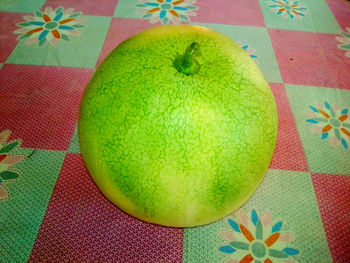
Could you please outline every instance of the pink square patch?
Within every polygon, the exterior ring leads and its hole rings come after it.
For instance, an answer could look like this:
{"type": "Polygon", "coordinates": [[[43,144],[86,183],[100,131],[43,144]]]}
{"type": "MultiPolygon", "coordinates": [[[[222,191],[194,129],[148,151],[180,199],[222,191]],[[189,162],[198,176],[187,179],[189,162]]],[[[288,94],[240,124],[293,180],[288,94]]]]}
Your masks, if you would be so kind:
{"type": "Polygon", "coordinates": [[[199,8],[195,10],[196,16],[191,16],[191,21],[195,22],[220,24],[241,25],[264,27],[265,25],[263,15],[261,11],[259,1],[257,0],[235,0],[234,3],[230,0],[222,0],[218,1],[206,0],[200,0],[202,1],[197,1],[195,5],[199,8]]]}
{"type": "Polygon", "coordinates": [[[332,12],[341,28],[342,28],[344,31],[346,27],[350,27],[350,3],[349,1],[341,0],[326,0],[327,3],[332,12]]]}
{"type": "Polygon", "coordinates": [[[312,174],[312,179],[321,215],[329,246],[334,262],[349,262],[350,248],[350,244],[349,240],[350,234],[350,177],[348,176],[333,175],[327,174],[312,174]]]}
{"type": "MultiPolygon", "coordinates": [[[[348,51],[338,48],[338,45],[345,45],[336,39],[343,38],[339,33],[339,35],[329,34],[325,34],[319,33],[318,38],[322,47],[327,61],[333,75],[336,79],[336,88],[346,89],[350,90],[350,57],[346,57],[345,55],[348,51]]],[[[349,25],[350,28],[350,22],[349,25]]]]}
{"type": "Polygon", "coordinates": [[[23,16],[27,15],[29,14],[19,13],[13,13],[1,12],[0,19],[0,63],[5,63],[7,59],[11,53],[18,43],[16,39],[19,35],[14,34],[13,32],[19,28],[16,24],[23,21],[23,16]]]}
{"type": "Polygon", "coordinates": [[[5,64],[0,72],[0,105],[0,116],[2,128],[7,128],[11,130],[14,137],[23,139],[23,147],[43,149],[60,150],[67,150],[77,119],[80,101],[85,87],[90,79],[93,72],[89,69],[21,65],[5,64]]]}
{"type": "Polygon", "coordinates": [[[325,54],[324,49],[320,41],[320,34],[308,32],[281,30],[277,29],[268,29],[283,80],[286,83],[291,84],[311,86],[321,86],[338,88],[337,76],[330,66],[330,62],[325,54]]]}
{"type": "Polygon", "coordinates": [[[164,227],[143,222],[122,212],[105,198],[98,189],[89,175],[80,154],[67,154],[42,224],[31,254],[29,262],[150,262],[181,262],[182,258],[183,236],[183,229],[164,227]]]}
{"type": "Polygon", "coordinates": [[[96,16],[113,16],[114,11],[116,7],[118,0],[109,0],[97,1],[75,0],[47,0],[43,7],[44,10],[47,7],[51,7],[55,9],[63,5],[64,9],[73,8],[75,9],[75,12],[83,12],[83,15],[96,16]]]}
{"type": "Polygon", "coordinates": [[[275,83],[269,83],[275,98],[278,114],[278,135],[276,148],[269,168],[276,169],[298,171],[308,171],[308,167],[303,148],[299,137],[294,119],[283,84],[275,83]]]}
{"type": "Polygon", "coordinates": [[[143,20],[135,19],[117,18],[113,18],[110,25],[109,30],[105,39],[103,47],[98,60],[97,65],[100,65],[101,63],[115,47],[128,38],[148,28],[152,27],[152,24],[148,23],[143,20]]]}

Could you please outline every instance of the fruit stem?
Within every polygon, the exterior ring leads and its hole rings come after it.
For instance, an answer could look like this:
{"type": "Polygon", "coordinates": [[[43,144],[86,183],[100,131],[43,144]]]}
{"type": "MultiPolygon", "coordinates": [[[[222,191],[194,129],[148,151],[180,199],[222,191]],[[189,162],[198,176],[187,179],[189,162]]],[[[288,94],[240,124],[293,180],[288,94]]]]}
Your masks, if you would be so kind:
{"type": "Polygon", "coordinates": [[[199,65],[198,61],[194,58],[199,55],[199,44],[196,42],[192,42],[186,49],[184,54],[183,55],[179,55],[174,62],[174,66],[178,71],[183,73],[187,75],[192,75],[198,72],[200,68],[200,63],[199,65]]]}

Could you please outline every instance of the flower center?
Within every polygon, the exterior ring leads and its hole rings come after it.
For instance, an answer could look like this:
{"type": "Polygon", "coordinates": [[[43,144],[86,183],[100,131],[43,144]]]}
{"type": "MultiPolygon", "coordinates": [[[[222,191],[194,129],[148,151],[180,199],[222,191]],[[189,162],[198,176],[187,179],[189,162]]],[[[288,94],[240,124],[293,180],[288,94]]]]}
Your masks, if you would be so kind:
{"type": "Polygon", "coordinates": [[[339,120],[335,119],[331,119],[329,122],[333,127],[338,128],[342,125],[341,124],[339,120]]]}
{"type": "Polygon", "coordinates": [[[161,7],[160,5],[161,9],[166,10],[170,10],[172,7],[172,5],[167,3],[163,3],[162,5],[161,3],[161,7]]]}
{"type": "Polygon", "coordinates": [[[51,30],[57,27],[59,25],[57,24],[59,23],[55,22],[51,21],[53,22],[49,22],[45,24],[45,28],[51,30]]]}
{"type": "Polygon", "coordinates": [[[266,249],[265,245],[261,242],[257,241],[254,241],[251,246],[251,249],[254,256],[258,258],[263,258],[266,254],[266,249]]]}

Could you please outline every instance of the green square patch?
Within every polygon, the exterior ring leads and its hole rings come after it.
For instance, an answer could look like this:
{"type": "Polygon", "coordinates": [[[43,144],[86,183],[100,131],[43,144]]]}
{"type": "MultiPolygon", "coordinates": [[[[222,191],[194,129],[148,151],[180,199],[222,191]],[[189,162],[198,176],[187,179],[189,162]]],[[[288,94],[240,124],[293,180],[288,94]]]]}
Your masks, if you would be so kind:
{"type": "Polygon", "coordinates": [[[325,33],[338,33],[341,29],[329,8],[325,0],[303,0],[299,1],[291,0],[259,0],[266,26],[269,28],[274,28],[288,30],[292,30],[325,33]]]}
{"type": "Polygon", "coordinates": [[[207,27],[214,30],[226,35],[232,39],[238,44],[246,51],[257,64],[261,70],[268,82],[282,82],[277,62],[268,33],[266,28],[257,27],[239,26],[215,24],[195,23],[190,23],[197,25],[207,27]]]}
{"type": "Polygon", "coordinates": [[[276,170],[269,170],[262,183],[252,197],[237,211],[224,219],[204,226],[185,229],[184,238],[183,262],[239,262],[244,259],[250,262],[263,262],[268,259],[274,262],[283,262],[289,259],[293,262],[328,262],[332,261],[313,189],[310,173],[276,170]]]}
{"type": "Polygon", "coordinates": [[[15,155],[23,155],[28,156],[23,161],[12,168],[16,170],[20,173],[20,177],[15,180],[9,180],[3,181],[0,185],[2,189],[8,192],[8,198],[0,201],[0,223],[1,227],[0,236],[0,246],[1,262],[26,262],[29,257],[49,202],[51,195],[62,165],[65,154],[65,152],[37,150],[21,148],[15,151],[15,155]]]}
{"type": "Polygon", "coordinates": [[[47,0],[1,0],[0,3],[0,11],[9,12],[10,12],[31,13],[37,10],[40,10],[43,5],[46,1],[47,0]]]}
{"type": "Polygon", "coordinates": [[[77,125],[74,131],[74,133],[71,140],[68,151],[70,153],[78,153],[79,155],[80,151],[80,150],[78,138],[78,130],[77,125]]]}
{"type": "Polygon", "coordinates": [[[123,18],[132,18],[136,19],[141,17],[141,15],[138,15],[136,11],[137,9],[136,5],[139,3],[137,0],[118,0],[118,3],[114,13],[114,17],[123,18]]]}
{"type": "MultiPolygon", "coordinates": [[[[7,63],[18,64],[41,65],[89,68],[94,68],[98,59],[101,50],[111,21],[111,17],[91,16],[82,16],[83,22],[72,26],[83,26],[72,31],[76,32],[80,35],[71,35],[67,36],[70,26],[66,27],[65,24],[62,31],[58,30],[60,34],[60,38],[54,46],[49,43],[51,43],[48,39],[45,43],[40,43],[40,36],[43,30],[36,33],[37,39],[32,39],[38,43],[27,44],[27,38],[21,39],[9,58],[8,57],[7,63]]],[[[50,30],[46,38],[52,37],[51,35],[58,33],[53,31],[50,24],[50,30]]],[[[44,24],[44,28],[48,26],[44,24]]]]}
{"type": "Polygon", "coordinates": [[[311,172],[350,175],[350,156],[349,152],[350,144],[350,120],[349,116],[350,106],[350,91],[331,88],[300,86],[285,84],[287,94],[306,155],[311,172]]]}

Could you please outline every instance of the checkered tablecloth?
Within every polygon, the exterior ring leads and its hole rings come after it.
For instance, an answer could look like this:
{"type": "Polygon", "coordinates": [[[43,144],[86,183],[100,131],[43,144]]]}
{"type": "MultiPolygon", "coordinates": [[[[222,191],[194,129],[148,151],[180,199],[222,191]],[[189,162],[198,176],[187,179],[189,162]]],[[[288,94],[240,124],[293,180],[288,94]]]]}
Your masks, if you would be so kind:
{"type": "Polygon", "coordinates": [[[343,0],[142,0],[0,0],[0,262],[177,262],[215,263],[220,262],[350,262],[350,2],[343,0]],[[221,32],[237,42],[259,66],[269,82],[277,103],[279,125],[277,147],[267,175],[253,196],[237,211],[222,220],[205,226],[190,228],[169,228],[145,223],[125,214],[105,199],[91,179],[82,160],[77,139],[77,115],[83,91],[95,70],[112,49],[128,37],[152,26],[173,23],[187,23],[204,26],[221,32]]]}

